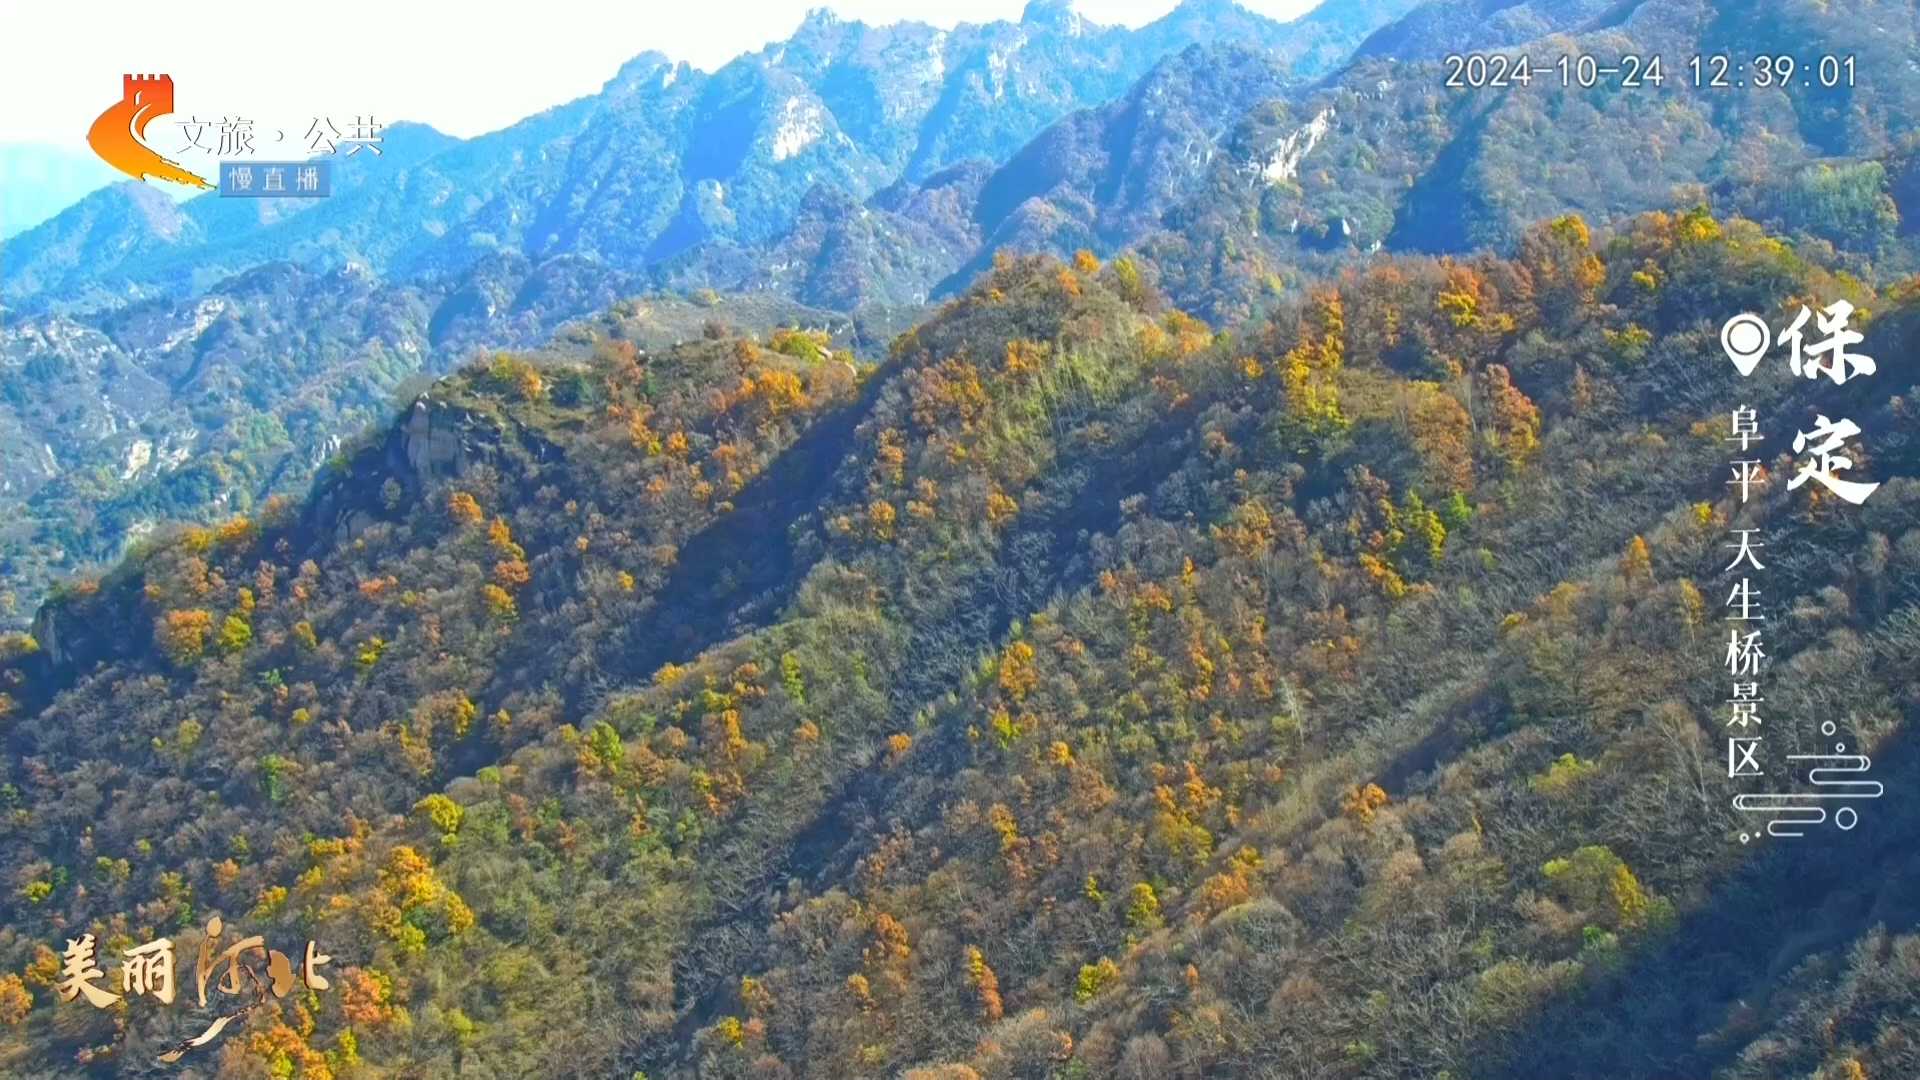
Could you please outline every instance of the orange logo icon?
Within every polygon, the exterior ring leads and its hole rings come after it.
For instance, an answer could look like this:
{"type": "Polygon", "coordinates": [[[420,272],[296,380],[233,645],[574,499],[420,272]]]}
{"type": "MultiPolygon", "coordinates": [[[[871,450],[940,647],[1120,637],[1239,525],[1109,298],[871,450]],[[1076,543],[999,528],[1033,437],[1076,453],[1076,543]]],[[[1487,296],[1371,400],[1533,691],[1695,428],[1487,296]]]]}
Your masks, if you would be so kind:
{"type": "Polygon", "coordinates": [[[174,108],[174,87],[170,75],[123,75],[123,98],[101,114],[89,130],[88,142],[101,158],[119,170],[137,179],[157,178],[210,190],[213,185],[152,149],[144,140],[144,130],[155,117],[171,113],[174,108]]]}

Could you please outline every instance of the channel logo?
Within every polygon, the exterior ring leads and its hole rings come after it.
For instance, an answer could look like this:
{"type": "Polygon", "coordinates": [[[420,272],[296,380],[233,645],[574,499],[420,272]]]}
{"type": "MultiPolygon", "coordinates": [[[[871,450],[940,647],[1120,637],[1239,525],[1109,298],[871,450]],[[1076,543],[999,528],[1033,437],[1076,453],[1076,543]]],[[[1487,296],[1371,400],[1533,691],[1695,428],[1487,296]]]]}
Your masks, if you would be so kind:
{"type": "Polygon", "coordinates": [[[155,178],[210,190],[214,185],[152,149],[145,139],[145,130],[154,118],[174,111],[174,86],[170,75],[129,75],[123,75],[123,97],[99,116],[88,131],[88,143],[105,162],[140,181],[155,178]]]}

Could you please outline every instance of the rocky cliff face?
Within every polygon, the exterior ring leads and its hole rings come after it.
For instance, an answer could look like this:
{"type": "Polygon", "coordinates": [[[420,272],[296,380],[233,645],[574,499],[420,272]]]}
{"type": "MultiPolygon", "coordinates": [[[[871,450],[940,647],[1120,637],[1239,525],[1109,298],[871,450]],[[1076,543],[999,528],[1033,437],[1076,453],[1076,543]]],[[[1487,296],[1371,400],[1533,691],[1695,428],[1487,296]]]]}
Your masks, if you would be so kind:
{"type": "MultiPolygon", "coordinates": [[[[379,436],[362,444],[318,481],[297,520],[280,520],[269,513],[262,524],[269,545],[287,544],[295,552],[332,549],[351,542],[374,524],[403,514],[432,482],[463,476],[480,464],[503,470],[558,460],[559,450],[553,444],[497,415],[422,396],[379,436]]],[[[101,664],[141,653],[148,645],[125,628],[140,625],[143,615],[141,562],[137,554],[106,578],[74,589],[40,607],[29,630],[41,649],[22,664],[30,689],[24,701],[33,706],[101,664]]]]}
{"type": "Polygon", "coordinates": [[[316,483],[301,520],[288,538],[297,548],[335,546],[352,540],[378,521],[396,518],[436,482],[460,478],[483,465],[509,478],[560,460],[561,450],[548,439],[500,414],[455,404],[428,394],[418,398],[382,433],[349,453],[316,483]]]}

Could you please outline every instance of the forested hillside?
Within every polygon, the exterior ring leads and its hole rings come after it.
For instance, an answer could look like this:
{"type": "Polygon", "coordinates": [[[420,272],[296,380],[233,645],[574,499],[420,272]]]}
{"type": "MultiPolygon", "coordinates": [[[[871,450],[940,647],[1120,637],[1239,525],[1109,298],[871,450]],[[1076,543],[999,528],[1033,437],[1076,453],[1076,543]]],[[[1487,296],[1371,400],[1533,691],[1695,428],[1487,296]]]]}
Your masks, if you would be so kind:
{"type": "MultiPolygon", "coordinates": [[[[647,51],[613,72],[599,92],[466,141],[408,122],[385,127],[375,152],[337,161],[336,191],[327,200],[198,198],[181,204],[136,181],[101,190],[0,249],[0,450],[11,466],[0,477],[0,628],[24,626],[53,578],[111,561],[160,520],[215,518],[306,487],[316,465],[390,403],[403,381],[443,375],[482,349],[538,347],[561,326],[643,293],[653,307],[700,305],[706,317],[764,331],[770,314],[791,326],[882,326],[841,341],[865,353],[916,317],[936,290],[958,291],[991,256],[974,206],[989,175],[1058,118],[1110,101],[1190,46],[1230,44],[1267,75],[1246,81],[1236,105],[1171,118],[1180,138],[1207,137],[1254,99],[1333,71],[1366,34],[1413,6],[1413,0],[1330,4],[1283,25],[1223,0],[1190,0],[1142,27],[1096,25],[1059,0],[1036,0],[1016,22],[869,25],[816,10],[787,38],[707,72],[647,51]]],[[[1166,188],[1164,163],[1143,161],[1137,186],[1166,188]]]]}
{"type": "Polygon", "coordinates": [[[1282,25],[1223,2],[1192,0],[1141,29],[1095,26],[1058,3],[1034,3],[1020,20],[940,31],[914,22],[874,27],[816,12],[788,40],[704,74],[651,53],[634,58],[596,94],[474,140],[452,140],[421,125],[393,125],[380,160],[342,168],[340,191],[317,207],[300,200],[195,200],[178,206],[135,183],[101,192],[4,247],[7,317],[0,333],[0,517],[0,626],[24,627],[52,579],[109,562],[160,520],[216,518],[304,488],[316,467],[417,377],[437,377],[485,349],[537,347],[565,324],[642,293],[653,306],[709,309],[650,337],[661,344],[691,337],[706,318],[763,331],[774,325],[853,328],[838,343],[871,357],[894,332],[972,283],[999,251],[1142,255],[1173,302],[1221,325],[1252,317],[1377,252],[1511,252],[1530,223],[1577,211],[1598,229],[1650,210],[1702,204],[1760,222],[1814,260],[1882,285],[1920,268],[1912,223],[1920,206],[1920,93],[1909,76],[1920,28],[1913,6],[1850,0],[1772,4],[1671,0],[1600,5],[1390,0],[1329,4],[1282,25]],[[1665,56],[1660,85],[1564,87],[1554,75],[1500,88],[1447,87],[1446,50],[1494,48],[1550,69],[1555,56],[1665,56]],[[1693,87],[1683,57],[1720,53],[1855,56],[1857,86],[1826,88],[1693,87]]]}
{"type": "Polygon", "coordinates": [[[321,208],[158,203],[120,188],[9,242],[0,389],[0,632],[0,769],[0,1076],[315,1080],[548,1076],[952,1080],[1903,1080],[1920,1076],[1920,913],[1914,655],[1920,644],[1920,232],[1920,11],[1888,2],[1365,0],[1278,25],[1221,0],[1191,0],[1140,30],[1101,27],[1048,0],[1011,24],[872,27],[815,12],[791,38],[707,73],[645,53],[590,97],[473,141],[397,126],[391,174],[357,176],[321,208]],[[1887,790],[1852,827],[1775,840],[1733,807],[1727,734],[1728,539],[1762,531],[1767,753],[1864,752],[1887,790]],[[177,1066],[159,1062],[235,999],[194,1000],[195,962],[213,917],[282,949],[317,942],[332,986],[267,997],[177,1066]],[[1745,310],[1774,327],[1842,300],[1879,370],[1835,385],[1769,359],[1743,379],[1722,352],[1722,322],[1745,310]],[[1447,51],[1666,56],[1665,86],[1446,88],[1447,51]],[[180,1001],[60,1002],[64,944],[88,933],[116,990],[122,950],[167,935],[179,957],[180,1001]],[[1691,87],[1683,56],[1853,54],[1857,85],[1802,90],[1691,87]],[[1856,422],[1845,475],[1881,484],[1863,506],[1794,480],[1825,417],[1856,422]],[[1731,412],[1760,417],[1762,482],[1748,504],[1727,484],[1731,412]]]}
{"type": "Polygon", "coordinates": [[[1167,303],[1144,262],[1008,257],[863,370],[806,333],[712,337],[640,351],[605,324],[585,363],[535,365],[505,353],[462,371],[344,452],[305,500],[154,539],[108,576],[74,585],[6,649],[0,1045],[17,1075],[132,1076],[197,1027],[194,1010],[97,1010],[52,999],[61,939],[92,931],[110,952],[165,933],[190,957],[211,914],[274,940],[318,939],[336,959],[334,990],[269,1003],[190,1066],[217,1076],[1064,1077],[1904,1077],[1915,1072],[1916,977],[1911,655],[1920,640],[1920,454],[1912,424],[1920,297],[1825,270],[1751,223],[1695,211],[1642,215],[1599,237],[1571,215],[1530,226],[1510,258],[1381,257],[1242,324],[1209,327],[1167,303]],[[1767,529],[1775,739],[1810,746],[1822,718],[1875,760],[1890,793],[1851,834],[1741,845],[1720,754],[1722,544],[1739,523],[1767,529]],[[1723,318],[1848,298],[1881,371],[1836,389],[1768,365],[1742,382],[1718,351],[1723,318]],[[1857,469],[1883,485],[1862,508],[1786,490],[1792,437],[1819,409],[1860,423],[1857,469]],[[1726,415],[1740,403],[1766,416],[1771,483],[1743,510],[1724,482],[1726,415]]]}

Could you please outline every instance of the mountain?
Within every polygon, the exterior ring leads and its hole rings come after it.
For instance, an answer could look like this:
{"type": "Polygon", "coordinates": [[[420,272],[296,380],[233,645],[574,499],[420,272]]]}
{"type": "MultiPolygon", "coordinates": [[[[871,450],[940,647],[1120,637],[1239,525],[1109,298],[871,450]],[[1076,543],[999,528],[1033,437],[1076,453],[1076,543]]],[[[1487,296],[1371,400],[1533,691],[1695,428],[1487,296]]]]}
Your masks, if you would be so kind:
{"type": "Polygon", "coordinates": [[[1167,211],[1157,232],[1136,238],[1171,293],[1203,313],[1246,312],[1302,281],[1378,249],[1432,252],[1511,250],[1528,223],[1573,209],[1601,228],[1651,209],[1700,202],[1724,213],[1746,214],[1855,273],[1890,281],[1920,266],[1920,252],[1906,238],[1920,203],[1899,181],[1911,167],[1910,131],[1920,116],[1920,83],[1886,77],[1833,88],[1694,87],[1683,56],[1747,50],[1775,54],[1814,49],[1892,72],[1920,42],[1920,15],[1866,2],[1798,2],[1766,6],[1672,0],[1612,7],[1578,34],[1559,34],[1526,46],[1531,55],[1664,56],[1663,84],[1633,88],[1562,86],[1557,74],[1504,88],[1448,89],[1445,62],[1363,57],[1320,85],[1259,105],[1240,117],[1185,200],[1167,211]]]}
{"type": "MultiPolygon", "coordinates": [[[[50,573],[115,555],[153,521],[246,505],[303,482],[335,443],[373,418],[405,378],[442,373],[479,346],[533,346],[559,326],[633,294],[744,294],[710,315],[753,328],[776,316],[863,332],[904,326],[901,313],[958,284],[999,236],[976,218],[981,188],[999,165],[1053,119],[1119,94],[1150,68],[1149,86],[1183,83],[1172,60],[1195,42],[1238,42],[1220,61],[1262,72],[1243,85],[1269,91],[1321,72],[1398,6],[1390,2],[1337,7],[1281,26],[1221,0],[1193,0],[1143,28],[1097,27],[1059,3],[1033,3],[1020,20],[943,31],[911,22],[875,28],[815,11],[790,38],[708,74],[649,52],[624,65],[600,92],[478,139],[458,141],[417,123],[386,127],[381,150],[337,162],[334,196],[326,200],[172,200],[146,184],[110,186],[0,248],[0,284],[10,311],[0,364],[36,381],[0,401],[0,445],[24,465],[0,481],[0,557],[15,582],[10,623],[27,619],[50,573]],[[134,322],[167,329],[129,345],[112,328],[134,322]],[[257,292],[247,279],[298,282],[257,292]]],[[[1148,139],[1191,135],[1176,116],[1148,139]]]]}
{"type": "Polygon", "coordinates": [[[807,303],[842,311],[857,311],[879,305],[924,306],[940,282],[977,251],[982,239],[971,218],[972,204],[991,167],[983,163],[966,163],[943,171],[918,186],[901,180],[862,203],[835,187],[819,186],[807,193],[786,233],[764,244],[708,243],[667,261],[648,275],[656,286],[669,289],[718,288],[732,292],[762,292],[793,297],[807,303]]]}
{"type": "Polygon", "coordinates": [[[97,189],[49,221],[18,236],[7,239],[3,248],[9,282],[24,294],[60,289],[84,303],[96,267],[111,267],[132,258],[149,257],[176,244],[201,239],[204,233],[171,194],[146,183],[126,180],[97,189]]]}
{"type": "MultiPolygon", "coordinates": [[[[315,208],[315,199],[223,199],[208,194],[181,201],[163,186],[122,179],[87,196],[63,212],[0,245],[0,296],[16,311],[38,297],[57,309],[88,310],[147,295],[143,280],[177,280],[185,291],[204,290],[234,272],[301,253],[300,247],[282,248],[259,234],[280,235],[271,227],[315,208]],[[221,262],[207,258],[209,248],[223,245],[253,253],[249,258],[221,262]]],[[[335,161],[332,198],[351,202],[356,193],[456,144],[458,140],[420,124],[398,123],[383,129],[381,150],[335,161]]]]}
{"type": "Polygon", "coordinates": [[[1571,0],[1429,0],[1370,34],[1354,52],[1354,57],[1402,60],[1437,60],[1450,54],[1487,53],[1539,41],[1552,35],[1586,30],[1605,17],[1617,20],[1640,6],[1640,0],[1571,0]]]}
{"type": "MultiPolygon", "coordinates": [[[[1163,63],[1120,98],[1098,109],[1086,110],[1055,124],[987,179],[979,193],[972,218],[985,237],[984,249],[1042,250],[1066,253],[1082,247],[1103,251],[1123,249],[1160,225],[1165,212],[1182,200],[1211,165],[1227,128],[1253,107],[1281,96],[1290,84],[1286,65],[1264,54],[1236,46],[1194,47],[1163,63]]],[[[963,284],[985,263],[984,253],[949,280],[963,284]]]]}
{"type": "Polygon", "coordinates": [[[286,256],[324,268],[352,261],[399,280],[460,271],[488,251],[507,251],[538,259],[565,254],[596,258],[629,273],[704,243],[766,241],[790,227],[808,189],[828,184],[861,201],[898,180],[918,181],[967,159],[1004,160],[1051,120],[1120,93],[1158,60],[1191,44],[1230,40],[1292,57],[1301,78],[1316,73],[1392,4],[1368,4],[1365,15],[1301,19],[1298,32],[1221,0],[1196,0],[1139,29],[1092,25],[1061,0],[1035,0],[1018,23],[963,24],[950,32],[910,21],[874,28],[818,9],[786,41],[741,57],[710,74],[647,52],[624,65],[600,92],[459,145],[418,146],[371,167],[365,187],[255,228],[222,227],[164,234],[165,251],[136,243],[124,258],[93,262],[77,277],[62,256],[82,222],[55,220],[10,243],[0,293],[13,305],[66,305],[85,288],[120,295],[195,292],[217,276],[286,256]]]}
{"type": "MultiPolygon", "coordinates": [[[[657,281],[707,283],[730,289],[807,289],[814,279],[876,281],[895,298],[946,294],[965,286],[1000,249],[1109,254],[1140,248],[1176,301],[1202,314],[1243,314],[1300,284],[1381,249],[1445,252],[1511,248],[1527,223],[1572,209],[1601,226],[1686,200],[1751,217],[1858,273],[1890,279],[1920,266],[1908,225],[1920,211],[1906,126],[1920,114],[1920,95],[1900,79],[1766,95],[1747,87],[1694,87],[1684,64],[1637,88],[1562,86],[1545,57],[1557,54],[1683,56],[1731,49],[1730,42],[1763,42],[1770,51],[1819,46],[1896,70],[1903,47],[1920,45],[1914,17],[1868,5],[1791,5],[1764,19],[1743,16],[1744,8],[1681,1],[1586,10],[1554,5],[1552,23],[1521,5],[1424,4],[1380,33],[1432,42],[1434,20],[1486,34],[1487,47],[1544,27],[1554,35],[1524,45],[1548,74],[1502,88],[1448,88],[1445,61],[1380,45],[1317,84],[1300,85],[1280,55],[1226,45],[1198,46],[1161,62],[1119,99],[1063,116],[982,180],[967,174],[944,179],[938,233],[889,212],[911,181],[883,200],[828,199],[842,230],[868,237],[863,246],[735,246],[721,259],[704,250],[657,281]]],[[[841,286],[834,295],[802,294],[829,305],[869,291],[841,286]]],[[[817,237],[835,227],[810,219],[799,235],[817,237]]]]}
{"type": "MultiPolygon", "coordinates": [[[[648,56],[631,63],[603,94],[510,129],[515,140],[568,145],[529,159],[401,126],[387,156],[350,175],[337,204],[279,221],[280,210],[197,198],[177,207],[134,185],[106,191],[6,250],[27,252],[22,278],[46,273],[76,302],[90,295],[77,266],[173,263],[197,281],[219,274],[194,262],[208,235],[233,236],[240,261],[275,258],[294,230],[307,234],[296,251],[398,249],[446,240],[452,175],[535,191],[584,161],[600,176],[550,215],[599,217],[565,243],[592,251],[530,259],[503,243],[476,262],[464,242],[435,254],[462,271],[420,270],[404,308],[421,314],[422,352],[360,351],[378,333],[339,319],[300,335],[306,310],[362,305],[350,275],[317,274],[311,289],[264,295],[289,307],[255,316],[307,342],[300,380],[285,381],[286,353],[233,362],[235,400],[263,402],[288,438],[219,435],[249,430],[251,410],[222,415],[222,395],[200,395],[191,421],[154,382],[121,380],[116,398],[89,390],[92,407],[51,409],[14,390],[0,415],[0,438],[22,466],[6,479],[0,507],[37,500],[0,535],[0,558],[16,569],[12,623],[25,623],[50,572],[114,554],[147,523],[289,491],[408,376],[439,373],[479,346],[524,346],[623,294],[729,295],[749,327],[779,315],[821,326],[848,310],[855,333],[905,326],[904,311],[964,287],[1001,250],[1142,252],[1141,268],[1180,304],[1212,319],[1241,317],[1380,248],[1451,252],[1512,246],[1526,222],[1575,209],[1599,226],[1680,200],[1762,220],[1816,258],[1882,280],[1913,266],[1920,174],[1899,135],[1920,112],[1910,85],[1866,79],[1848,95],[1692,88],[1680,70],[1659,87],[1586,91],[1548,79],[1500,90],[1447,90],[1443,62],[1366,57],[1315,85],[1302,85],[1282,46],[1197,45],[1161,60],[1114,101],[1064,114],[1003,162],[968,161],[857,196],[842,181],[779,189],[791,217],[760,240],[743,231],[726,196],[675,211],[661,241],[628,215],[649,205],[630,185],[654,182],[618,163],[657,115],[632,103],[679,91],[708,102],[685,115],[737,116],[711,103],[820,64],[883,64],[917,29],[878,30],[817,16],[782,50],[776,45],[709,78],[648,56]],[[102,418],[112,400],[151,420],[147,430],[102,418]],[[172,448],[140,471],[126,467],[140,443],[172,448]],[[333,389],[318,395],[279,393],[306,380],[333,389]],[[599,132],[590,144],[559,135],[583,124],[599,132]],[[181,453],[210,463],[207,469],[165,465],[181,453]],[[645,264],[636,274],[615,268],[626,257],[645,264]],[[87,469],[41,489],[81,461],[87,469]]],[[[1904,43],[1919,43],[1911,17],[1844,5],[1789,5],[1765,20],[1687,0],[1669,0],[1572,20],[1589,29],[1536,47],[1681,55],[1754,40],[1771,51],[1807,40],[1889,71],[1904,43]]],[[[89,338],[32,315],[0,355],[23,372],[29,339],[36,368],[94,366],[89,338]]],[[[1072,44],[1096,33],[1056,9],[1032,9],[1021,32],[1072,44]]],[[[1201,36],[1194,19],[1243,19],[1231,5],[1186,4],[1161,22],[1167,41],[1201,36]]],[[[911,166],[919,136],[886,142],[850,118],[847,124],[892,157],[866,184],[911,166]]],[[[198,298],[148,300],[169,310],[160,320],[197,343],[198,298]]],[[[1287,26],[1288,42],[1331,40],[1325,8],[1287,26]]],[[[505,229],[534,211],[511,200],[470,218],[505,229]]],[[[72,313],[82,324],[113,318],[115,298],[72,313]]],[[[830,95],[847,118],[863,115],[844,79],[830,95]]],[[[1387,12],[1363,7],[1335,9],[1359,23],[1387,12]]]]}
{"type": "Polygon", "coordinates": [[[7,239],[56,215],[88,194],[122,176],[88,150],[38,143],[0,143],[0,242],[7,239]]]}
{"type": "MultiPolygon", "coordinates": [[[[110,320],[120,300],[95,290],[79,267],[162,264],[217,289],[220,270],[198,263],[210,236],[227,237],[237,263],[319,251],[398,252],[425,245],[405,308],[422,316],[420,353],[360,352],[379,332],[337,319],[300,333],[306,310],[362,305],[352,277],[319,272],[311,288],[263,295],[289,307],[255,316],[305,342],[300,380],[285,380],[286,352],[237,360],[219,394],[199,394],[191,422],[159,385],[135,378],[77,408],[50,408],[15,390],[0,420],[0,438],[23,465],[6,479],[0,506],[37,499],[0,540],[20,583],[11,620],[24,621],[51,569],[114,554],[144,523],[289,490],[407,376],[438,373],[480,345],[525,345],[625,293],[730,294],[820,325],[824,310],[867,311],[851,325],[900,327],[899,312],[964,287],[1001,250],[1144,252],[1143,269],[1183,306],[1215,319],[1248,313],[1378,248],[1447,251],[1511,247],[1526,222],[1574,209],[1598,225],[1691,200],[1760,220],[1819,257],[1867,276],[1891,277],[1914,265],[1915,169],[1900,137],[1920,112],[1911,86],[1867,79],[1847,95],[1692,88],[1679,70],[1663,86],[1588,92],[1547,79],[1499,90],[1447,90],[1443,62],[1372,56],[1310,86],[1288,49],[1354,34],[1391,9],[1363,6],[1314,11],[1269,48],[1198,44],[1159,61],[1113,101],[1065,113],[1000,163],[971,160],[922,175],[964,119],[906,95],[908,83],[849,74],[898,66],[899,49],[940,36],[913,26],[875,29],[816,14],[793,39],[706,76],[651,55],[631,62],[603,93],[475,143],[454,143],[426,128],[396,125],[383,158],[343,175],[343,192],[326,206],[295,211],[201,198],[177,206],[134,184],[106,190],[6,249],[18,279],[56,281],[82,323],[110,320]],[[746,122],[775,83],[809,76],[868,166],[776,190],[779,226],[740,228],[744,197],[722,195],[666,211],[632,187],[661,179],[624,166],[671,112],[694,130],[761,133],[704,143],[693,159],[716,194],[773,159],[772,129],[746,122]],[[141,443],[218,463],[152,488],[153,474],[126,466],[141,443]],[[290,440],[217,435],[249,428],[251,412],[220,413],[225,392],[263,403],[290,440]],[[566,227],[559,255],[515,255],[533,219],[595,221],[566,227]],[[531,194],[566,187],[565,206],[505,195],[488,204],[452,198],[453,179],[531,194]],[[465,208],[478,243],[454,240],[448,207],[465,208]],[[152,420],[144,432],[112,416],[111,401],[152,420]],[[334,389],[317,396],[280,392],[307,380],[334,389]],[[881,114],[918,117],[913,124],[878,124],[881,114]],[[42,487],[82,461],[70,481],[42,487]]],[[[1916,38],[1913,18],[1852,5],[1790,5],[1764,19],[1687,0],[1563,15],[1585,29],[1536,48],[1679,55],[1746,42],[1816,41],[1886,71],[1916,38]]],[[[1141,32],[1092,29],[1057,7],[1030,9],[1024,22],[954,32],[983,48],[1029,37],[1022,64],[1153,35],[1165,40],[1249,37],[1247,15],[1231,5],[1189,3],[1141,32]]],[[[8,341],[12,369],[93,366],[91,338],[35,317],[8,341]]],[[[197,347],[201,301],[188,295],[156,317],[197,347]]],[[[1040,110],[1015,79],[1009,109],[1040,110]]],[[[1415,23],[1460,8],[1440,3],[1407,14],[1415,23]]],[[[972,109],[973,135],[993,128],[972,109]]]]}
{"type": "Polygon", "coordinates": [[[1324,1076],[1598,1080],[1902,1075],[1911,1061],[1916,916],[1912,653],[1920,635],[1920,443],[1894,359],[1920,345],[1915,298],[1820,269],[1753,224],[1696,211],[1635,217],[1601,245],[1573,215],[1530,227],[1515,258],[1393,255],[1219,332],[1167,305],[1133,262],[1007,257],[862,369],[807,332],[711,336],[645,351],[616,334],[626,315],[583,326],[577,362],[497,354],[429,387],[339,454],[305,499],[154,537],[108,575],[74,582],[0,652],[8,753],[0,765],[0,1061],[21,1076],[136,1076],[240,997],[98,1009],[54,1000],[62,942],[90,932],[108,955],[166,934],[185,964],[209,922],[329,956],[328,989],[262,1001],[193,1061],[231,1075],[786,1077],[1324,1076]],[[1851,830],[1755,842],[1717,765],[1724,734],[1721,610],[1728,530],[1764,521],[1774,754],[1826,717],[1888,787],[1851,830]],[[1858,421],[1876,494],[1863,508],[1771,483],[1745,506],[1726,484],[1725,416],[1751,405],[1781,450],[1817,410],[1858,421]],[[1808,297],[1874,311],[1858,350],[1888,359],[1879,377],[1809,382],[1776,358],[1744,380],[1717,358],[1724,311],[1757,311],[1778,325],[1808,297]]]}
{"type": "MultiPolygon", "coordinates": [[[[0,532],[0,571],[6,578],[0,622],[23,626],[52,578],[111,559],[162,522],[251,510],[274,494],[300,489],[331,458],[344,437],[387,416],[395,395],[488,346],[544,343],[580,312],[622,306],[621,340],[654,347],[696,337],[714,320],[762,333],[778,325],[828,327],[857,344],[872,327],[772,296],[709,301],[663,297],[621,305],[639,286],[592,262],[562,257],[534,265],[519,257],[495,255],[455,277],[392,287],[356,264],[331,272],[275,262],[229,279],[189,301],[158,298],[96,312],[22,317],[0,327],[0,450],[10,465],[0,477],[0,503],[10,510],[0,532]]],[[[565,332],[550,348],[567,353],[570,339],[565,332]]]]}
{"type": "MultiPolygon", "coordinates": [[[[145,1076],[221,1013],[234,1023],[181,1066],[190,1074],[318,1080],[541,1074],[671,1080],[1039,1080],[1270,1077],[1280,1080],[1877,1080],[1920,1072],[1920,683],[1920,438],[1915,415],[1916,12],[1871,0],[1643,0],[1605,7],[1439,2],[1350,64],[1307,82],[1282,50],[1190,41],[1104,100],[1064,106],[1067,57],[1101,77],[1121,41],[1055,5],[946,38],[969,79],[865,84],[934,40],[811,17],[794,39],[709,76],[646,57],[593,97],[521,124],[516,140],[454,143],[328,205],[249,225],[216,281],[136,275],[200,246],[134,245],[119,278],[59,285],[113,301],[9,310],[0,357],[6,585],[38,592],[58,552],[124,558],[61,583],[0,652],[0,1073],[68,1080],[145,1076]],[[1660,86],[1454,88],[1420,41],[1506,42],[1535,54],[1854,53],[1853,88],[1694,87],[1676,64],[1660,86]],[[1801,378],[1778,349],[1747,376],[1724,362],[1722,324],[1745,311],[1774,327],[1844,300],[1875,374],[1801,378]],[[1766,777],[1733,777],[1729,540],[1758,533],[1766,777]],[[125,950],[165,936],[180,958],[178,1001],[60,1002],[66,944],[92,936],[110,989],[125,950]],[[311,941],[329,984],[273,994],[273,974],[187,991],[213,920],[293,956],[311,941]],[[1797,754],[1865,770],[1885,791],[1799,837],[1772,835],[1735,794],[1834,795],[1797,754]],[[1757,415],[1763,473],[1751,498],[1728,485],[1729,417],[1757,415]],[[950,88],[964,101],[1003,100],[1035,127],[938,108],[950,88]],[[1854,506],[1815,475],[1817,462],[1878,488],[1854,506]],[[1839,459],[1817,447],[1830,418],[1858,425],[1839,459]],[[1005,137],[999,161],[952,150],[1005,137]]],[[[88,213],[191,229],[122,191],[88,213]]],[[[1235,8],[1192,3],[1162,21],[1171,41],[1184,20],[1240,27],[1235,8]]],[[[116,249],[79,216],[42,235],[116,249]]]]}
{"type": "Polygon", "coordinates": [[[852,309],[876,299],[917,303],[964,288],[1000,250],[1049,251],[1068,256],[1080,248],[1118,252],[1161,226],[1163,214],[1186,198],[1238,118],[1255,106],[1281,96],[1296,82],[1284,60],[1272,53],[1231,45],[1191,47],[1162,61],[1113,102],[1070,114],[1049,126],[998,167],[975,162],[953,167],[919,183],[903,180],[863,202],[824,184],[808,194],[789,232],[762,244],[706,245],[655,271],[654,280],[666,287],[712,286],[731,291],[774,291],[826,307],[852,309]]]}

